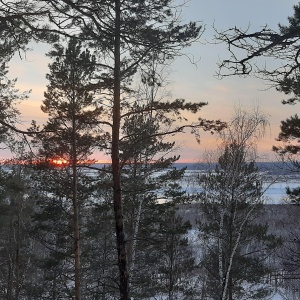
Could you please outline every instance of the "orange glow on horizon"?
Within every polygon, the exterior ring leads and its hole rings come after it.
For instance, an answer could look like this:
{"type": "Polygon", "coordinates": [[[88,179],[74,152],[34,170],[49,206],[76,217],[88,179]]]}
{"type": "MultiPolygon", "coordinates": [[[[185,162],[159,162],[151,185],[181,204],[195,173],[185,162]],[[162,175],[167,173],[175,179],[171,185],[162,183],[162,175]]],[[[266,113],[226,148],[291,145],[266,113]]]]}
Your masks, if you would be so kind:
{"type": "Polygon", "coordinates": [[[56,159],[51,159],[50,162],[50,164],[57,166],[64,166],[68,164],[68,161],[63,158],[54,158],[56,159]]]}

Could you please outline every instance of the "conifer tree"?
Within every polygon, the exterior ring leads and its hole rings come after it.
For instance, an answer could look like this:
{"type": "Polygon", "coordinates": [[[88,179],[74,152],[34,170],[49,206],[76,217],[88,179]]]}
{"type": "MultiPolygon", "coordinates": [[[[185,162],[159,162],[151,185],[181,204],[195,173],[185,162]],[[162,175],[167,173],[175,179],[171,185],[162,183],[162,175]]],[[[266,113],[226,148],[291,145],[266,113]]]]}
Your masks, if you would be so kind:
{"type": "MultiPolygon", "coordinates": [[[[299,143],[300,137],[300,120],[297,114],[292,116],[281,122],[281,126],[280,127],[281,131],[278,136],[277,141],[283,142],[284,146],[273,146],[273,150],[286,162],[286,167],[296,173],[300,173],[300,163],[299,159],[300,153],[300,147],[299,143]]],[[[287,187],[287,193],[292,203],[298,204],[300,200],[300,186],[292,189],[287,187]]]]}
{"type": "MultiPolygon", "coordinates": [[[[50,7],[51,17],[60,30],[66,29],[67,33],[76,30],[81,31],[79,38],[85,39],[89,46],[98,50],[101,56],[97,63],[103,67],[103,72],[99,78],[100,83],[106,88],[112,98],[106,103],[111,105],[111,113],[109,122],[111,127],[111,137],[110,152],[112,164],[112,179],[118,260],[120,285],[120,299],[129,300],[129,278],[126,253],[126,243],[123,218],[120,154],[120,133],[122,118],[122,109],[129,106],[125,101],[128,94],[130,82],[137,69],[152,60],[153,54],[160,63],[167,63],[180,53],[181,48],[188,46],[194,41],[198,39],[202,27],[193,22],[182,25],[178,19],[177,14],[177,8],[172,0],[162,1],[122,1],[118,0],[112,1],[83,1],[71,2],[67,0],[60,2],[50,0],[45,1],[50,7]],[[65,29],[65,24],[70,25],[65,29]]],[[[174,108],[198,111],[204,105],[196,103],[192,108],[188,103],[179,101],[165,104],[166,110],[174,108]]],[[[206,122],[200,119],[198,126],[205,126],[206,122]]]]}
{"type": "Polygon", "coordinates": [[[191,282],[192,282],[193,271],[196,267],[195,262],[195,258],[191,250],[187,235],[189,230],[191,229],[191,225],[189,221],[184,221],[178,212],[178,202],[185,203],[181,200],[184,198],[182,191],[178,190],[173,186],[172,195],[179,198],[173,199],[173,203],[170,197],[165,204],[157,204],[153,209],[152,213],[157,223],[153,228],[152,239],[152,246],[150,241],[149,253],[146,261],[151,266],[152,280],[152,292],[152,296],[159,295],[168,299],[187,299],[195,297],[191,282]]]}
{"type": "MultiPolygon", "coordinates": [[[[39,250],[36,255],[35,260],[39,263],[35,274],[39,274],[41,297],[48,295],[52,299],[62,298],[63,299],[70,297],[74,299],[76,296],[74,284],[75,278],[75,272],[74,226],[73,207],[71,195],[71,179],[66,167],[55,167],[36,166],[31,177],[35,182],[32,188],[32,197],[35,201],[36,208],[32,217],[33,225],[32,234],[39,244],[39,250]]],[[[87,210],[86,206],[89,205],[89,200],[92,193],[89,188],[90,182],[86,177],[80,175],[77,182],[77,202],[79,213],[78,219],[80,235],[80,263],[82,255],[82,248],[81,243],[85,245],[85,231],[83,228],[87,214],[87,210]]],[[[84,286],[86,274],[81,270],[85,270],[85,265],[80,264],[80,291],[85,297],[87,292],[84,286]]]]}
{"type": "MultiPolygon", "coordinates": [[[[123,190],[123,197],[126,204],[124,208],[124,223],[127,234],[127,243],[126,247],[128,264],[130,272],[130,288],[133,296],[138,297],[145,296],[150,297],[155,295],[161,287],[153,273],[158,267],[150,257],[149,252],[153,253],[161,251],[161,241],[158,243],[159,229],[162,221],[157,214],[176,215],[175,204],[183,203],[186,198],[181,191],[177,182],[182,178],[185,170],[177,170],[173,165],[180,157],[170,155],[176,143],[164,141],[165,135],[176,120],[165,108],[159,100],[165,96],[164,90],[163,75],[161,71],[159,76],[157,71],[159,67],[153,62],[147,72],[142,72],[142,82],[136,94],[137,99],[124,118],[122,126],[122,139],[120,143],[123,190]],[[149,272],[144,272],[144,266],[149,264],[149,272]],[[160,198],[164,199],[169,205],[161,204],[160,198]],[[147,240],[150,234],[151,240],[147,240]]],[[[172,231],[180,240],[182,231],[186,232],[185,224],[181,223],[179,218],[175,218],[179,223],[173,226],[177,228],[176,234],[172,230],[164,232],[165,240],[172,231]]],[[[162,287],[162,292],[167,294],[166,290],[162,287]]],[[[173,218],[169,220],[173,224],[173,218]]]]}
{"type": "MultiPolygon", "coordinates": [[[[124,117],[124,122],[122,126],[122,138],[120,143],[123,190],[123,195],[126,205],[123,211],[124,223],[127,234],[126,252],[130,274],[130,286],[132,295],[136,297],[155,296],[159,288],[167,295],[166,289],[158,282],[156,277],[151,275],[154,272],[145,272],[145,264],[152,270],[158,270],[157,261],[150,259],[146,252],[161,253],[161,242],[158,238],[160,234],[157,228],[162,221],[159,215],[162,211],[175,213],[175,204],[184,201],[184,196],[174,192],[176,184],[173,183],[183,177],[184,170],[177,170],[171,165],[178,160],[178,156],[168,156],[174,146],[174,142],[163,142],[165,124],[171,125],[174,121],[172,117],[165,114],[164,106],[160,110],[151,104],[156,103],[155,96],[161,87],[160,80],[143,76],[142,84],[143,88],[137,93],[138,99],[128,110],[124,117]],[[170,203],[166,205],[159,204],[160,196],[170,203]],[[149,235],[157,237],[148,240],[149,235]]],[[[115,257],[111,252],[111,214],[112,204],[109,200],[112,195],[109,191],[110,168],[106,168],[107,175],[97,179],[97,184],[100,188],[97,197],[98,201],[88,224],[88,230],[89,238],[87,255],[92,255],[86,260],[99,262],[97,268],[92,268],[89,274],[95,274],[94,278],[90,277],[90,285],[94,287],[93,292],[104,297],[113,296],[115,284],[113,268],[111,259],[115,257]],[[97,213],[99,218],[95,218],[97,213]]],[[[187,229],[181,222],[176,225],[178,229],[177,238],[181,239],[180,227],[187,229]]],[[[164,236],[168,236],[168,232],[164,232],[164,236]]]]}
{"type": "MultiPolygon", "coordinates": [[[[297,114],[294,115],[282,121],[281,120],[280,132],[277,139],[280,144],[272,147],[273,149],[284,163],[284,168],[287,169],[293,173],[299,175],[300,171],[300,143],[299,145],[300,137],[300,120],[297,114]]],[[[286,241],[286,245],[283,257],[283,267],[292,275],[299,267],[299,233],[296,227],[289,235],[286,241]]],[[[287,94],[291,94],[294,96],[286,101],[285,104],[294,104],[299,101],[299,77],[295,82],[291,82],[287,85],[283,86],[282,90],[287,94]]],[[[300,186],[292,188],[287,187],[286,192],[289,200],[291,204],[299,205],[300,201],[300,186]]],[[[286,285],[293,285],[293,280],[286,280],[286,285]]]]}
{"type": "Polygon", "coordinates": [[[97,178],[97,187],[95,190],[94,196],[97,201],[90,208],[86,225],[85,241],[83,247],[84,254],[82,260],[85,267],[85,284],[89,297],[93,299],[103,299],[118,298],[118,279],[117,281],[118,268],[116,264],[115,238],[113,209],[112,198],[112,192],[108,184],[111,182],[111,174],[106,174],[101,173],[101,178],[97,178]],[[102,188],[98,188],[100,184],[102,188]]]}
{"type": "Polygon", "coordinates": [[[272,83],[272,85],[280,89],[285,85],[289,85],[297,82],[299,75],[299,54],[298,50],[299,46],[300,18],[300,4],[293,5],[294,11],[293,15],[288,17],[288,21],[287,25],[283,24],[278,24],[278,28],[274,29],[265,24],[261,24],[260,30],[251,32],[251,28],[242,29],[237,26],[226,30],[218,31],[216,37],[218,41],[224,42],[227,46],[229,53],[229,57],[220,62],[220,76],[241,75],[248,75],[252,74],[272,83]],[[280,64],[266,64],[261,59],[262,64],[256,62],[258,57],[269,58],[277,60],[280,64]]]}
{"type": "Polygon", "coordinates": [[[43,39],[49,42],[53,42],[55,39],[54,29],[52,33],[46,21],[49,11],[39,1],[33,0],[18,0],[14,1],[0,1],[0,34],[1,40],[0,45],[0,62],[8,62],[15,52],[28,51],[27,45],[30,41],[43,39]]]}
{"type": "Polygon", "coordinates": [[[7,165],[0,168],[0,188],[1,192],[0,203],[0,228],[1,232],[0,249],[1,268],[0,277],[0,297],[3,299],[19,299],[34,296],[36,292],[35,285],[37,281],[35,270],[36,267],[34,251],[36,244],[30,233],[31,225],[31,216],[33,212],[33,206],[29,194],[29,175],[28,171],[23,165],[7,165]]]}
{"type": "MultiPolygon", "coordinates": [[[[300,120],[297,114],[282,121],[280,127],[280,132],[278,136],[277,141],[281,142],[281,145],[273,146],[273,149],[285,163],[285,167],[296,173],[300,173],[300,163],[299,159],[300,155],[300,120]]],[[[299,74],[298,73],[292,78],[285,78],[280,84],[277,90],[291,96],[289,99],[283,101],[283,104],[296,105],[300,100],[299,74]]],[[[293,189],[287,187],[287,193],[292,203],[298,203],[300,199],[300,188],[298,187],[293,189]]]]}
{"type": "Polygon", "coordinates": [[[0,142],[3,143],[8,142],[13,140],[12,136],[14,133],[14,126],[17,120],[19,113],[18,109],[16,107],[17,103],[28,98],[28,92],[19,93],[19,90],[15,88],[16,79],[10,80],[7,75],[8,73],[8,67],[6,62],[1,62],[0,69],[0,129],[0,142]]]}
{"type": "MultiPolygon", "coordinates": [[[[47,76],[49,82],[41,110],[49,115],[49,119],[43,130],[43,134],[38,135],[35,141],[39,147],[39,154],[40,160],[45,162],[46,172],[43,178],[48,181],[43,187],[50,193],[53,203],[52,210],[60,209],[60,213],[56,215],[67,229],[72,228],[73,247],[66,242],[66,247],[73,250],[63,249],[63,252],[71,253],[74,258],[74,265],[75,299],[81,299],[80,276],[81,267],[80,262],[80,220],[84,202],[88,197],[87,192],[86,177],[81,170],[88,164],[87,160],[94,149],[101,144],[100,130],[97,131],[97,126],[101,123],[99,118],[103,110],[97,106],[95,99],[95,91],[90,89],[95,73],[95,57],[87,50],[82,50],[81,45],[78,41],[71,39],[66,49],[57,43],[49,54],[55,61],[49,65],[50,72],[47,76]],[[61,214],[66,215],[63,219],[61,214]]],[[[49,209],[50,202],[43,209],[49,209]]],[[[69,235],[70,231],[65,233],[69,235]]]]}

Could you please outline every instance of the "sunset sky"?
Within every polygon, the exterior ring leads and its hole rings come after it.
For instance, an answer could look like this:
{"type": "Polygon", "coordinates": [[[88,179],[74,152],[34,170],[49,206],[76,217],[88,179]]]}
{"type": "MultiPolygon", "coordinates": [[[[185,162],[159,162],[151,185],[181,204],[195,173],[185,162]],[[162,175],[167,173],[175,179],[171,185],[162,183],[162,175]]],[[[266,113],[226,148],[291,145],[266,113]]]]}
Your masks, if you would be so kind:
{"type": "MultiPolygon", "coordinates": [[[[190,0],[183,10],[183,20],[187,22],[191,20],[200,21],[205,25],[206,29],[200,41],[184,51],[185,55],[177,59],[171,67],[170,72],[170,84],[168,88],[173,98],[184,98],[190,101],[207,101],[209,105],[202,110],[201,117],[209,119],[219,119],[226,121],[230,119],[235,105],[241,105],[248,108],[254,103],[259,103],[262,111],[269,117],[270,125],[265,137],[259,144],[259,152],[262,160],[272,160],[274,156],[271,150],[279,131],[280,121],[299,111],[299,106],[289,106],[280,104],[284,96],[273,89],[269,89],[262,81],[251,77],[244,78],[230,77],[220,80],[215,78],[218,60],[228,58],[225,45],[216,45],[212,43],[214,33],[212,25],[221,30],[236,26],[243,28],[250,26],[252,32],[267,24],[272,28],[277,29],[278,23],[287,24],[287,17],[293,15],[293,6],[299,1],[285,0],[229,0],[225,1],[217,0],[206,1],[202,0],[190,0]],[[197,66],[190,63],[187,56],[192,57],[197,61],[197,66]]],[[[16,55],[10,65],[10,76],[18,79],[17,87],[22,91],[32,89],[30,99],[18,106],[22,114],[22,121],[25,126],[33,119],[42,124],[47,116],[41,112],[40,107],[47,82],[45,75],[48,71],[47,65],[49,61],[44,54],[49,50],[49,46],[43,44],[33,45],[33,50],[21,59],[16,55]]],[[[207,134],[202,134],[201,145],[197,144],[194,138],[187,132],[176,137],[180,148],[177,153],[181,153],[181,162],[195,162],[201,160],[205,150],[210,150],[213,146],[214,137],[207,134]]],[[[97,159],[107,159],[100,154],[96,154],[97,159]]],[[[7,157],[9,153],[3,152],[2,156],[7,157]]]]}

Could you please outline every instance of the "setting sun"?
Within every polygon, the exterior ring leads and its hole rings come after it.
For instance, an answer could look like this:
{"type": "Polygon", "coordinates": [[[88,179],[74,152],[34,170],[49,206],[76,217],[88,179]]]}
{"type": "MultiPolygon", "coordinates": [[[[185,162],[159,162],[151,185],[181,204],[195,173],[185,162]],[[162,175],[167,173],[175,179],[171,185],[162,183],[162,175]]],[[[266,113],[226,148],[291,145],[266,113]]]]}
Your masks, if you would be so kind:
{"type": "Polygon", "coordinates": [[[50,160],[51,164],[58,166],[62,166],[67,164],[67,160],[66,160],[62,158],[54,158],[56,159],[52,159],[51,162],[50,160]]]}

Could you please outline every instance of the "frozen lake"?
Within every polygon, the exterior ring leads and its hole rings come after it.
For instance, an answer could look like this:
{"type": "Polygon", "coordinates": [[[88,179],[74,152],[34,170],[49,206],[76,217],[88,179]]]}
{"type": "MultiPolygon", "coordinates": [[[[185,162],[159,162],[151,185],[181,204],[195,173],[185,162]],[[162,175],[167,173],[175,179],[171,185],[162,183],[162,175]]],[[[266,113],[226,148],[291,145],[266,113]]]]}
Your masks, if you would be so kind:
{"type": "MultiPolygon", "coordinates": [[[[287,203],[286,196],[286,188],[288,187],[292,188],[300,186],[300,175],[296,173],[291,173],[278,163],[258,163],[259,170],[260,170],[266,174],[264,177],[263,185],[265,201],[266,204],[282,204],[287,203]]],[[[207,172],[208,168],[207,164],[187,164],[179,163],[174,165],[174,167],[179,168],[187,168],[184,176],[180,183],[184,191],[191,195],[198,193],[200,189],[197,178],[198,176],[207,172]]],[[[96,164],[93,166],[100,168],[104,166],[101,164],[96,164]]],[[[159,171],[158,174],[162,174],[159,171]]]]}
{"type": "Polygon", "coordinates": [[[300,185],[300,181],[295,179],[296,180],[291,180],[276,182],[270,185],[270,182],[264,182],[263,185],[264,189],[266,189],[264,196],[265,196],[267,205],[268,204],[282,204],[287,203],[286,196],[286,189],[287,187],[294,188],[300,185]]]}
{"type": "MultiPolygon", "coordinates": [[[[286,194],[286,187],[294,188],[300,185],[300,176],[291,178],[290,176],[286,176],[274,177],[276,180],[271,178],[274,176],[269,176],[263,183],[264,196],[266,204],[282,204],[287,203],[286,194]]],[[[197,177],[199,173],[199,170],[186,170],[185,175],[181,183],[182,185],[182,189],[186,191],[190,195],[198,193],[201,190],[197,182],[197,177]]],[[[203,175],[203,170],[202,173],[203,175]]]]}

